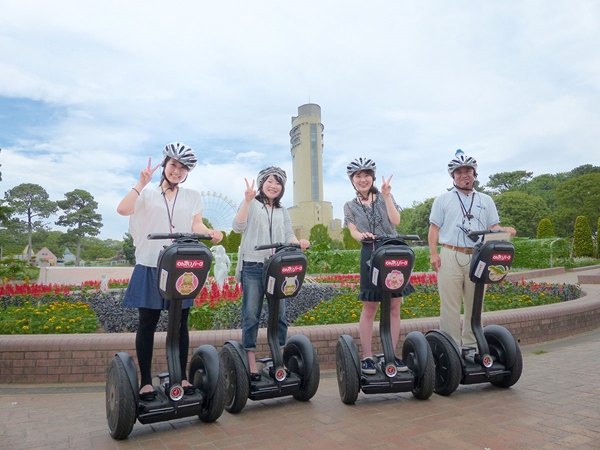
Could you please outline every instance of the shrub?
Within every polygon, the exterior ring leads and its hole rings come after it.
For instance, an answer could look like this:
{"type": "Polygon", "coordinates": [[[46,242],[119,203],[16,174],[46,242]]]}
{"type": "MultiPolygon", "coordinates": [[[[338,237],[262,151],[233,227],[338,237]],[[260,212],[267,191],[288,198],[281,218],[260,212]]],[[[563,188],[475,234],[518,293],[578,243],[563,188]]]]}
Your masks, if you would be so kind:
{"type": "Polygon", "coordinates": [[[539,222],[537,232],[537,236],[536,234],[537,239],[541,239],[550,238],[555,236],[555,232],[552,223],[549,218],[544,218],[539,222]]]}
{"type": "Polygon", "coordinates": [[[578,216],[575,223],[574,236],[573,251],[575,257],[594,257],[594,248],[591,227],[589,220],[586,216],[578,216]]]}

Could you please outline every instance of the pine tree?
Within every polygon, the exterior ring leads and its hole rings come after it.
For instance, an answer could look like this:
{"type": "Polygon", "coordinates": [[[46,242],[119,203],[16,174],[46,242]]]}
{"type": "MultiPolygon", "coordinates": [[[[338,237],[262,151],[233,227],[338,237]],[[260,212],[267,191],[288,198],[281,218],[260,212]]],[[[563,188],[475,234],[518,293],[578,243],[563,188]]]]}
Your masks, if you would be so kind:
{"type": "Polygon", "coordinates": [[[549,218],[545,218],[540,221],[538,225],[536,238],[539,239],[551,238],[556,236],[552,223],[549,218]]]}
{"type": "Polygon", "coordinates": [[[574,241],[573,248],[575,257],[594,257],[594,249],[591,226],[589,220],[586,216],[578,216],[575,223],[574,234],[574,241]]]}

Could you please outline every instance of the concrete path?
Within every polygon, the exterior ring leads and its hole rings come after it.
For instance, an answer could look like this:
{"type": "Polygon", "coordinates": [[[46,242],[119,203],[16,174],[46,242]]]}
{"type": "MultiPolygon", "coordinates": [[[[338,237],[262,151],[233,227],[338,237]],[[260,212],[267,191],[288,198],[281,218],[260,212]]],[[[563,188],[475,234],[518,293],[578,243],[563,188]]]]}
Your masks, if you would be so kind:
{"type": "Polygon", "coordinates": [[[193,418],[149,425],[136,424],[130,437],[124,441],[115,441],[109,436],[106,422],[103,385],[0,386],[0,448],[13,450],[88,449],[325,449],[464,449],[493,450],[516,449],[600,449],[600,335],[599,331],[567,340],[523,348],[524,370],[520,381],[510,389],[500,389],[487,384],[461,386],[449,397],[434,395],[427,401],[416,400],[410,393],[360,396],[354,406],[341,404],[334,371],[324,371],[317,395],[305,404],[290,397],[258,402],[249,401],[242,413],[234,415],[225,412],[214,424],[205,424],[193,418]]]}

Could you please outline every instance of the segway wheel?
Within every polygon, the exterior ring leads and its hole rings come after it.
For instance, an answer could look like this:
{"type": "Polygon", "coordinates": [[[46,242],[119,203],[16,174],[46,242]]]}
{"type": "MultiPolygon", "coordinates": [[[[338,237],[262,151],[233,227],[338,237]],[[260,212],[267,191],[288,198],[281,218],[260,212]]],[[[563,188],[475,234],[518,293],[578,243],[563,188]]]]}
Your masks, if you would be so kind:
{"type": "Polygon", "coordinates": [[[422,400],[428,399],[433,394],[435,386],[435,365],[431,349],[424,337],[420,334],[423,342],[420,340],[415,342],[407,337],[403,345],[402,351],[403,359],[407,366],[415,375],[415,381],[412,393],[415,398],[422,400]],[[423,359],[426,362],[423,364],[423,359]]]}
{"type": "Polygon", "coordinates": [[[359,374],[357,372],[356,367],[353,361],[352,353],[347,343],[344,339],[340,338],[337,343],[336,350],[336,370],[338,383],[338,387],[341,399],[344,404],[350,405],[355,403],[359,394],[360,386],[359,374]]]}
{"type": "Polygon", "coordinates": [[[452,344],[442,335],[436,332],[430,332],[426,337],[432,352],[435,368],[435,383],[434,392],[439,395],[446,396],[452,394],[458,387],[460,383],[462,375],[461,364],[460,360],[452,344]]]}
{"type": "MultiPolygon", "coordinates": [[[[496,380],[491,382],[492,385],[503,388],[508,388],[516,384],[520,377],[522,373],[523,364],[522,355],[519,347],[517,344],[516,348],[515,361],[513,365],[510,369],[510,375],[500,380],[496,380]]],[[[491,352],[493,350],[491,346],[490,348],[491,352]]]]}
{"type": "Polygon", "coordinates": [[[208,387],[214,384],[215,387],[212,396],[206,395],[205,396],[201,412],[197,415],[202,422],[210,423],[216,421],[223,413],[225,401],[225,377],[221,361],[219,360],[219,369],[216,382],[209,379],[211,372],[206,370],[205,366],[205,362],[200,355],[194,354],[190,363],[190,381],[197,389],[204,393],[207,393],[208,387]]]}
{"type": "Polygon", "coordinates": [[[120,358],[116,356],[112,360],[109,366],[106,387],[106,411],[110,435],[117,440],[126,439],[131,432],[137,418],[136,413],[137,406],[133,389],[127,375],[124,364],[120,358]]]}
{"type": "Polygon", "coordinates": [[[291,357],[286,365],[290,371],[299,374],[302,379],[302,388],[292,396],[297,400],[302,401],[309,401],[317,392],[320,380],[320,369],[316,351],[311,345],[310,349],[306,349],[306,351],[311,351],[313,355],[312,359],[313,363],[309,373],[304,363],[305,358],[300,355],[295,355],[291,357]]]}
{"type": "Polygon", "coordinates": [[[241,357],[235,349],[230,343],[226,343],[223,347],[220,353],[220,358],[223,366],[225,399],[225,409],[230,413],[236,413],[241,411],[245,406],[247,402],[250,390],[249,378],[243,361],[241,357]]]}

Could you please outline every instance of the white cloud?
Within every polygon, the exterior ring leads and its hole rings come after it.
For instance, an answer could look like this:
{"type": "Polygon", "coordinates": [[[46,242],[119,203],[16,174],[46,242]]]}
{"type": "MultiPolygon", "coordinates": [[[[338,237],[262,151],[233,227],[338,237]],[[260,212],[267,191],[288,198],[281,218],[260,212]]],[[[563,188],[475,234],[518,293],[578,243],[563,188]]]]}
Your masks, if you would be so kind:
{"type": "MultiPolygon", "coordinates": [[[[288,133],[298,106],[311,101],[321,105],[325,128],[324,169],[325,199],[333,202],[336,216],[341,218],[343,203],[353,195],[344,166],[356,156],[367,155],[378,161],[380,175],[393,175],[393,193],[402,207],[437,195],[450,185],[444,167],[458,147],[480,160],[480,181],[499,171],[528,170],[538,174],[564,171],[585,163],[600,165],[597,151],[600,59],[595,43],[600,40],[599,2],[540,1],[467,4],[460,2],[319,2],[312,0],[298,4],[265,0],[175,3],[163,1],[93,2],[24,0],[20,2],[3,2],[0,20],[0,121],[0,132],[1,161],[5,190],[26,181],[42,185],[55,200],[74,188],[86,189],[98,200],[105,224],[101,237],[120,238],[127,228],[127,220],[116,215],[116,204],[135,182],[149,155],[157,161],[166,142],[181,141],[195,148],[204,159],[186,183],[196,189],[217,191],[234,199],[243,197],[244,178],[253,178],[263,165],[279,164],[291,173],[288,133]],[[36,100],[37,115],[2,113],[2,97],[36,100]],[[44,118],[45,108],[61,111],[51,119],[44,118]]],[[[290,203],[294,197],[289,191],[283,201],[290,203]]]]}

